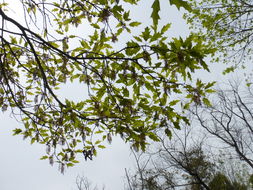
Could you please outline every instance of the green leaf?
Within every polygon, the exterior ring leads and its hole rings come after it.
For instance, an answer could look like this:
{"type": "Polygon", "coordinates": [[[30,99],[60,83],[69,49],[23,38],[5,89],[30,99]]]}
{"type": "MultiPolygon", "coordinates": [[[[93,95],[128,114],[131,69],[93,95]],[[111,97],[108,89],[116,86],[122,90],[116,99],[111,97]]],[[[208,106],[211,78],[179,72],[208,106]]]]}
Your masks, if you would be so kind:
{"type": "Polygon", "coordinates": [[[79,161],[77,160],[72,160],[73,163],[79,163],[79,161]]]}
{"type": "Polygon", "coordinates": [[[75,165],[72,163],[67,163],[67,165],[66,163],[67,167],[73,167],[75,165]]]}
{"type": "Polygon", "coordinates": [[[172,106],[176,105],[179,101],[180,103],[180,100],[174,100],[170,102],[169,105],[172,106]]]}
{"type": "Polygon", "coordinates": [[[146,42],[150,37],[151,35],[150,34],[150,30],[147,26],[144,31],[143,33],[142,31],[142,35],[141,35],[146,42]]]}
{"type": "Polygon", "coordinates": [[[171,139],[172,138],[172,134],[171,129],[170,131],[167,127],[165,130],[165,133],[167,136],[168,137],[171,139]]]}
{"type": "Polygon", "coordinates": [[[158,21],[160,18],[159,14],[160,8],[160,0],[154,0],[153,4],[152,5],[152,12],[151,17],[153,21],[154,27],[157,28],[158,22],[158,21]]]}
{"type": "Polygon", "coordinates": [[[178,121],[174,122],[173,123],[174,127],[179,130],[181,129],[180,125],[178,121]]]}
{"type": "Polygon", "coordinates": [[[138,22],[131,22],[129,25],[132,27],[136,27],[140,25],[142,23],[138,22]]]}
{"type": "Polygon", "coordinates": [[[46,156],[42,156],[40,159],[40,160],[44,160],[48,158],[48,156],[44,155],[46,156]]]}
{"type": "Polygon", "coordinates": [[[211,102],[206,98],[202,98],[204,99],[202,100],[204,104],[208,106],[212,106],[211,102]]]}
{"type": "Polygon", "coordinates": [[[153,133],[149,133],[148,135],[150,139],[155,140],[153,141],[159,142],[160,140],[157,135],[153,133]]]}
{"type": "Polygon", "coordinates": [[[215,82],[212,82],[208,83],[205,87],[205,89],[207,89],[215,85],[217,83],[215,82]]]}
{"type": "Polygon", "coordinates": [[[107,148],[103,145],[98,145],[98,148],[103,149],[107,148]]]}
{"type": "Polygon", "coordinates": [[[171,23],[167,23],[169,24],[164,25],[161,30],[162,35],[163,34],[168,31],[168,29],[171,27],[171,23]]]}
{"type": "Polygon", "coordinates": [[[235,71],[236,68],[233,66],[229,67],[227,67],[223,72],[224,75],[235,71]]]}
{"type": "Polygon", "coordinates": [[[20,134],[22,131],[22,129],[19,129],[17,128],[13,130],[13,134],[14,136],[20,134]]]}
{"type": "Polygon", "coordinates": [[[182,6],[185,10],[189,11],[193,10],[192,9],[188,2],[183,0],[169,0],[170,4],[173,5],[175,5],[179,10],[182,6]]]}

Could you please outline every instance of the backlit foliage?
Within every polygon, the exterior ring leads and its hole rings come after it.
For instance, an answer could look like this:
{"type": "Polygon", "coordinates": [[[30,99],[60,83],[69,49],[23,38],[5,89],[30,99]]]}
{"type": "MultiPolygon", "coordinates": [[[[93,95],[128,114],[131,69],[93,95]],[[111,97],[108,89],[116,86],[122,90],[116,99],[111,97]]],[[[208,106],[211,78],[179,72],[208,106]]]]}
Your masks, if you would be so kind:
{"type": "MultiPolygon", "coordinates": [[[[142,2],[138,0],[20,0],[8,2],[3,0],[0,5],[1,30],[0,41],[0,106],[3,111],[9,110],[25,124],[14,130],[15,135],[20,134],[34,142],[46,145],[46,155],[41,159],[49,159],[50,163],[58,162],[63,173],[65,166],[70,166],[78,162],[75,155],[84,153],[86,159],[95,155],[98,148],[105,148],[103,141],[112,141],[113,135],[120,135],[124,141],[129,142],[136,150],[140,149],[144,150],[148,139],[159,141],[155,131],[160,128],[169,136],[171,136],[171,127],[180,128],[180,121],[189,122],[176,108],[188,109],[190,103],[203,104],[209,104],[205,94],[211,92],[212,83],[206,84],[198,80],[192,85],[191,76],[194,71],[200,69],[209,70],[203,58],[214,51],[198,37],[191,35],[187,39],[175,38],[169,41],[166,33],[170,26],[170,22],[162,26],[159,23],[160,0],[154,0],[151,7],[151,15],[145,15],[153,21],[147,27],[135,20],[130,10],[135,6],[142,6],[142,2]],[[71,85],[71,82],[78,82],[86,95],[81,101],[74,101],[58,94],[61,85],[71,85]],[[23,8],[19,18],[13,16],[13,4],[23,8]],[[133,36],[130,31],[139,26],[139,34],[133,36]],[[126,42],[118,41],[124,36],[131,38],[126,42]],[[85,34],[88,30],[92,34],[85,34]],[[180,95],[181,99],[175,99],[180,95]]],[[[186,1],[179,0],[175,1],[168,1],[168,6],[173,5],[191,10],[186,1]]]]}

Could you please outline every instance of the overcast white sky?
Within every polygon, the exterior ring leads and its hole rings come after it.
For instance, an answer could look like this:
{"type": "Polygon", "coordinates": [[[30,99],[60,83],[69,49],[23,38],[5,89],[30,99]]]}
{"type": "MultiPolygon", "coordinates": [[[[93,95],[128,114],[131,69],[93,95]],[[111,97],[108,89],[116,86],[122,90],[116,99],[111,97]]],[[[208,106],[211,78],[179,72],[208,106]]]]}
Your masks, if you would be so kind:
{"type": "MultiPolygon", "coordinates": [[[[77,175],[82,175],[89,178],[92,182],[100,187],[104,184],[107,190],[116,190],[123,189],[124,183],[124,168],[133,168],[134,162],[130,154],[129,145],[124,143],[121,139],[113,139],[113,143],[104,150],[99,152],[98,156],[92,161],[85,162],[84,159],[78,164],[75,167],[67,169],[64,175],[63,175],[58,171],[57,166],[51,167],[47,161],[42,161],[38,159],[45,153],[45,147],[37,144],[30,145],[29,140],[23,141],[21,136],[12,136],[11,133],[12,129],[19,127],[23,124],[19,123],[6,112],[4,114],[0,112],[0,119],[1,123],[0,132],[0,190],[58,190],[73,190],[77,189],[75,185],[75,179],[77,175]]],[[[168,0],[165,0],[161,6],[163,9],[160,16],[165,20],[172,21],[172,28],[169,35],[173,36],[184,35],[188,33],[187,27],[181,16],[175,7],[170,7],[168,0]]],[[[134,15],[146,22],[150,15],[149,4],[141,2],[139,9],[132,10],[134,15]]],[[[76,85],[63,88],[63,92],[73,98],[73,94],[78,95],[81,89],[78,89],[76,85]]],[[[212,75],[215,80],[220,76],[220,72],[216,72],[212,75]]],[[[200,76],[206,75],[206,73],[202,73],[200,76]]],[[[211,80],[208,76],[206,79],[211,80]]],[[[14,18],[18,16],[15,14],[14,18]]]]}

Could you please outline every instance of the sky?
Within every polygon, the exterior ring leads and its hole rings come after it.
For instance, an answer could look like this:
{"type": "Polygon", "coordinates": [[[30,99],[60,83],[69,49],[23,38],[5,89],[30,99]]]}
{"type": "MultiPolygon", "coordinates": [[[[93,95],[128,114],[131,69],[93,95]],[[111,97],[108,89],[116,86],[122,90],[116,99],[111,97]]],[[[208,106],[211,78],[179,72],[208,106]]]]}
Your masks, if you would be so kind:
{"type": "MultiPolygon", "coordinates": [[[[45,147],[41,145],[35,144],[31,145],[29,140],[23,140],[22,136],[12,136],[12,130],[21,126],[22,124],[14,119],[9,112],[0,113],[0,185],[0,190],[58,190],[73,190],[77,189],[75,185],[75,180],[78,175],[86,177],[95,185],[96,183],[100,187],[105,186],[107,190],[114,190],[123,189],[125,176],[125,168],[128,169],[134,170],[134,161],[129,148],[129,144],[125,144],[120,138],[114,137],[111,145],[110,145],[105,149],[98,152],[98,156],[92,161],[86,161],[81,158],[80,163],[72,168],[68,168],[63,176],[58,170],[57,165],[52,167],[47,160],[39,160],[39,158],[45,154],[45,147]]],[[[161,18],[165,21],[169,21],[172,23],[172,27],[168,35],[172,37],[181,35],[184,36],[189,32],[185,22],[181,19],[182,14],[175,7],[171,7],[167,1],[163,1],[162,6],[161,18]]],[[[133,15],[143,21],[143,26],[149,22],[149,17],[150,13],[149,8],[151,5],[143,1],[142,1],[139,6],[132,10],[133,15]]],[[[73,85],[63,87],[61,92],[74,99],[79,95],[82,89],[78,88],[78,85],[73,84],[73,85]]],[[[221,72],[215,72],[212,76],[213,80],[219,78],[221,72]]],[[[198,76],[206,76],[206,73],[199,73],[198,76]]],[[[218,66],[216,65],[216,70],[218,66]]]]}

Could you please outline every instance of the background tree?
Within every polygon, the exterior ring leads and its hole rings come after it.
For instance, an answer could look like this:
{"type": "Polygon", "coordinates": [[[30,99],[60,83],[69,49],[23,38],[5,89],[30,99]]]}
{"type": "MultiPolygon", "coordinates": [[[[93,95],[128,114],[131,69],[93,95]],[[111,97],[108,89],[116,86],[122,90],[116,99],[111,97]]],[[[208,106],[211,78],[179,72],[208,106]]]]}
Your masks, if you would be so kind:
{"type": "Polygon", "coordinates": [[[128,182],[133,185],[134,189],[181,189],[196,190],[205,189],[216,190],[220,189],[227,190],[238,189],[245,190],[252,189],[252,150],[252,133],[251,129],[252,115],[252,86],[246,86],[230,83],[229,86],[219,90],[212,97],[212,106],[205,106],[197,105],[192,108],[191,116],[187,118],[192,118],[190,127],[185,127],[180,131],[173,131],[172,139],[162,138],[160,142],[155,146],[151,146],[149,154],[141,154],[136,158],[137,166],[137,171],[128,182]]]}
{"type": "MultiPolygon", "coordinates": [[[[98,187],[97,186],[93,187],[91,182],[86,178],[83,176],[77,176],[76,179],[76,184],[77,190],[98,190],[98,187]]],[[[105,190],[105,187],[103,187],[102,190],[105,190]]]]}
{"type": "Polygon", "coordinates": [[[252,150],[253,138],[252,132],[253,128],[252,122],[253,116],[252,109],[252,105],[253,105],[251,100],[253,96],[252,91],[252,86],[246,87],[246,89],[241,86],[237,84],[230,83],[227,89],[223,90],[217,90],[217,92],[213,98],[212,106],[207,107],[203,106],[196,106],[196,108],[192,110],[202,128],[206,130],[210,134],[216,138],[220,140],[220,148],[226,147],[237,154],[232,157],[245,161],[253,170],[253,162],[252,158],[253,154],[252,150]]]}
{"type": "MultiPolygon", "coordinates": [[[[191,102],[202,103],[207,103],[206,93],[210,92],[213,83],[204,84],[200,79],[194,85],[190,82],[192,72],[198,69],[208,70],[208,66],[204,61],[204,57],[215,52],[198,37],[191,35],[185,39],[180,38],[168,40],[166,33],[170,26],[169,22],[161,27],[159,23],[160,0],[154,0],[152,5],[151,14],[152,23],[148,26],[141,26],[141,23],[132,19],[131,10],[134,5],[143,6],[139,0],[108,0],[57,0],[51,1],[43,0],[15,0],[7,3],[3,0],[0,4],[1,31],[0,40],[0,104],[2,111],[11,110],[16,117],[24,123],[24,127],[14,129],[14,135],[22,134],[25,138],[29,137],[32,143],[37,142],[45,145],[47,154],[41,159],[49,159],[51,165],[56,159],[63,173],[65,166],[73,166],[77,161],[76,156],[79,152],[84,154],[85,159],[91,159],[96,153],[97,148],[106,148],[102,143],[106,138],[110,143],[114,134],[120,134],[125,141],[129,141],[135,149],[145,149],[146,139],[159,140],[154,131],[158,128],[163,129],[167,135],[171,137],[171,126],[178,128],[181,120],[188,124],[188,119],[181,114],[175,107],[181,103],[182,108],[187,108],[191,102]],[[80,101],[70,99],[59,93],[58,89],[65,84],[71,85],[70,82],[79,82],[84,94],[80,101]],[[13,17],[12,4],[21,7],[21,12],[18,17],[13,17]],[[182,93],[190,101],[185,104],[174,96],[182,93]],[[139,27],[137,35],[132,34],[134,27],[139,27]],[[122,42],[122,36],[127,37],[122,42]]],[[[188,4],[183,0],[169,2],[185,9],[191,10],[188,4]]]]}
{"type": "Polygon", "coordinates": [[[219,51],[221,53],[226,56],[223,60],[222,56],[217,56],[214,61],[218,61],[220,60],[229,63],[229,67],[224,71],[227,72],[233,71],[236,67],[244,65],[251,59],[252,51],[252,41],[253,27],[252,29],[253,21],[252,22],[253,14],[253,5],[251,0],[216,0],[212,1],[204,0],[191,0],[190,3],[193,8],[193,10],[190,14],[186,14],[188,22],[193,29],[196,29],[193,32],[199,31],[199,34],[204,36],[213,42],[219,51]],[[230,64],[235,63],[232,65],[230,64]]]}
{"type": "Polygon", "coordinates": [[[136,173],[131,175],[127,173],[128,176],[132,176],[127,178],[128,188],[125,189],[156,190],[172,189],[197,190],[205,189],[208,190],[229,190],[236,189],[247,190],[251,188],[250,181],[250,172],[251,170],[240,161],[233,157],[229,157],[233,154],[219,154],[214,151],[212,152],[208,151],[208,146],[204,140],[200,143],[197,142],[192,139],[191,135],[196,135],[196,131],[193,133],[187,133],[187,137],[185,140],[181,132],[178,140],[174,134],[171,141],[163,140],[157,144],[157,151],[152,151],[147,154],[147,153],[136,155],[137,168],[136,173]]]}

